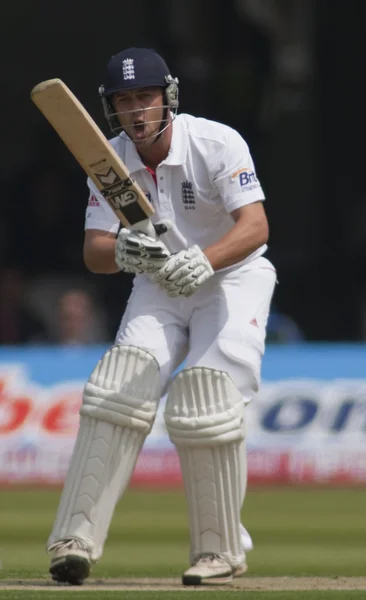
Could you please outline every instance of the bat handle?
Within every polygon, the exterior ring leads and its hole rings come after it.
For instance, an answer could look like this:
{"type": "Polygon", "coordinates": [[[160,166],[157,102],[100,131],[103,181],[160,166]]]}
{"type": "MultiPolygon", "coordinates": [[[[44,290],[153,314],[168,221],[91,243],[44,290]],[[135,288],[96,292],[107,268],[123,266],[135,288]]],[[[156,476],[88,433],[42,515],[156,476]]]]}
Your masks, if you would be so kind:
{"type": "Polygon", "coordinates": [[[146,219],[135,224],[132,228],[154,238],[163,234],[167,232],[171,227],[170,222],[164,222],[156,224],[157,225],[151,223],[150,219],[146,219]]]}
{"type": "Polygon", "coordinates": [[[172,230],[177,238],[178,238],[183,248],[187,248],[187,243],[184,237],[180,233],[175,226],[170,220],[166,219],[160,223],[154,224],[149,219],[145,219],[137,223],[132,228],[152,237],[155,238],[164,234],[170,230],[172,230]]]}
{"type": "Polygon", "coordinates": [[[135,224],[130,229],[135,230],[145,234],[153,238],[155,238],[158,234],[155,227],[150,220],[151,219],[145,219],[135,224]]]}

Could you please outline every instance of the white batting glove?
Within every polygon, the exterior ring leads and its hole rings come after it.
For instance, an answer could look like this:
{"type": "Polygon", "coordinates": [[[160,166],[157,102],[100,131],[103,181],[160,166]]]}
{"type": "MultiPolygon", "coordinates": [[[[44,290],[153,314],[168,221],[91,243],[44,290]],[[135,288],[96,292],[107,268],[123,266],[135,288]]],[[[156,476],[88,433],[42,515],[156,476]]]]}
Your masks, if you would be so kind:
{"type": "Polygon", "coordinates": [[[173,297],[182,296],[189,297],[209,278],[215,273],[207,257],[197,245],[195,245],[186,250],[183,250],[170,256],[160,270],[154,273],[151,277],[159,286],[167,292],[168,296],[173,297]]]}
{"type": "Polygon", "coordinates": [[[133,231],[122,227],[118,235],[115,250],[115,261],[117,265],[122,271],[135,274],[148,273],[153,273],[161,268],[170,254],[164,243],[158,238],[154,238],[138,231],[133,231]]]}

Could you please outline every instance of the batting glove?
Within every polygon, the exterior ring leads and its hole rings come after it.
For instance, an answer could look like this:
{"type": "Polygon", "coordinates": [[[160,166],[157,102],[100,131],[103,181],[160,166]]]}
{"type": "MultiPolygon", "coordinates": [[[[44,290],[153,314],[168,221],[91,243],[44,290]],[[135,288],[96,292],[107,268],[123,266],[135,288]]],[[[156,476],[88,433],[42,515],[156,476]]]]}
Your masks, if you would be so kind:
{"type": "Polygon", "coordinates": [[[158,238],[154,238],[138,231],[133,231],[122,227],[118,235],[115,250],[115,261],[117,265],[122,271],[135,274],[148,273],[153,273],[161,268],[170,255],[169,251],[163,242],[158,238]]]}
{"type": "Polygon", "coordinates": [[[154,273],[151,277],[159,286],[167,292],[168,296],[173,297],[182,296],[189,297],[209,278],[215,273],[207,257],[197,245],[195,245],[187,249],[172,255],[167,259],[163,267],[154,273]]]}

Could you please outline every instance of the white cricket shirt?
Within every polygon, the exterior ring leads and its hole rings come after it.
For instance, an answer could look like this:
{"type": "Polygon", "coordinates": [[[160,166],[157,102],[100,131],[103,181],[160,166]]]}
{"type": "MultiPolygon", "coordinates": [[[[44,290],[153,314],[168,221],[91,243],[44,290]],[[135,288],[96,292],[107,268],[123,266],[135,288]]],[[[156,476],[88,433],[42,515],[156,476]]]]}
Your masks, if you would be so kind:
{"type": "MultiPolygon", "coordinates": [[[[237,131],[223,124],[181,113],[174,119],[171,145],[168,156],[156,169],[156,184],[151,173],[142,162],[133,143],[123,134],[114,138],[110,142],[129,170],[132,178],[138,183],[153,205],[156,212],[151,220],[155,223],[167,218],[174,223],[174,228],[161,237],[171,253],[196,244],[202,249],[218,241],[235,224],[229,212],[251,203],[264,200],[264,194],[256,175],[252,158],[247,144],[237,131]]],[[[90,195],[86,215],[85,228],[102,230],[117,233],[121,224],[106,201],[89,178],[90,195]]],[[[239,264],[241,265],[263,254],[268,246],[263,245],[239,264]]]]}

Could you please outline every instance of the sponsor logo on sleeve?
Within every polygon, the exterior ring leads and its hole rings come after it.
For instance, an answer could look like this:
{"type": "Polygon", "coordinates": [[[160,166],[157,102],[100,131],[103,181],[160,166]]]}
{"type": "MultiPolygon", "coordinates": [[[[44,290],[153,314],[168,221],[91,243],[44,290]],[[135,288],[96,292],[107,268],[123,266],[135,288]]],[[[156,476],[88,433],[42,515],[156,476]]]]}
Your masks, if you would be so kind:
{"type": "Polygon", "coordinates": [[[88,205],[89,207],[96,206],[100,206],[100,204],[97,198],[93,195],[92,194],[89,198],[88,205]]]}
{"type": "Polygon", "coordinates": [[[246,192],[251,191],[261,186],[257,178],[255,171],[247,168],[244,168],[239,170],[232,174],[231,179],[234,181],[237,177],[238,179],[241,191],[246,192]]]}

